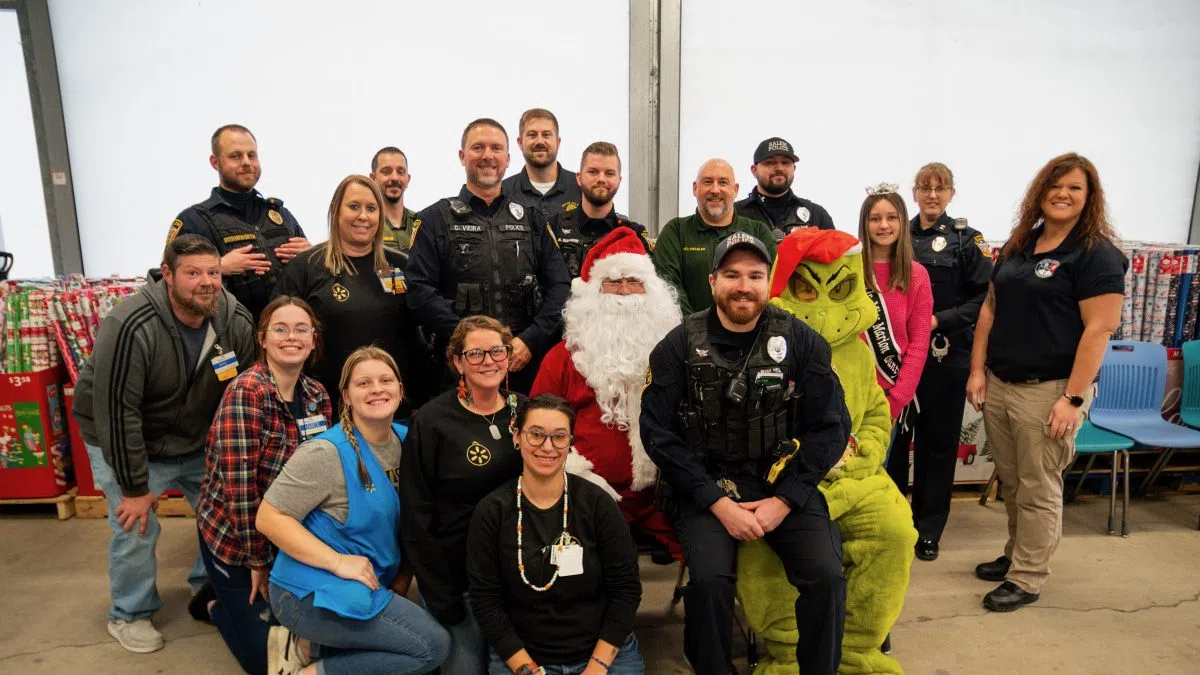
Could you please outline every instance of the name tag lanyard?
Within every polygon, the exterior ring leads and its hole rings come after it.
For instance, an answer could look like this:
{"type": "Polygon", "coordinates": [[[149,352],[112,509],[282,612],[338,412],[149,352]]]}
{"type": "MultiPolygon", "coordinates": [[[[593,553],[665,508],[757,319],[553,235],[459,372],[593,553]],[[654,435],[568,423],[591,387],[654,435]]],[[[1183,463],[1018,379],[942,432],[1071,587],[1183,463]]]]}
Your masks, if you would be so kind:
{"type": "MultiPolygon", "coordinates": [[[[537,586],[528,580],[523,559],[523,543],[522,478],[518,477],[516,490],[517,508],[517,548],[518,568],[522,581],[530,588],[538,592],[544,592],[550,589],[558,579],[562,571],[561,567],[555,571],[550,580],[543,586],[537,586]]],[[[567,532],[568,515],[569,511],[568,480],[567,475],[564,471],[563,510],[563,531],[555,545],[560,547],[570,536],[567,532]]]]}

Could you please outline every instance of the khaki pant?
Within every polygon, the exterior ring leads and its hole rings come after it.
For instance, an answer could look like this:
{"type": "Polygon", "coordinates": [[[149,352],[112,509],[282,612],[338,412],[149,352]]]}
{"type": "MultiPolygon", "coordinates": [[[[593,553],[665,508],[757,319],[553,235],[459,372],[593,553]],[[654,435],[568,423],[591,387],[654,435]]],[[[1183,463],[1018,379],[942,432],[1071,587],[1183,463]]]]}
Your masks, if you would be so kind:
{"type": "MultiPolygon", "coordinates": [[[[1048,420],[1052,406],[1065,393],[1066,379],[1035,384],[1007,384],[988,372],[983,413],[988,445],[1002,484],[1000,489],[1008,517],[1008,539],[1004,552],[1013,562],[1006,578],[1027,592],[1039,593],[1050,572],[1050,561],[1061,540],[1063,498],[1063,472],[1071,462],[1075,451],[1075,433],[1061,440],[1050,439],[1048,420]]],[[[1082,409],[1086,412],[1093,398],[1093,387],[1082,394],[1086,400],[1082,409]]]]}

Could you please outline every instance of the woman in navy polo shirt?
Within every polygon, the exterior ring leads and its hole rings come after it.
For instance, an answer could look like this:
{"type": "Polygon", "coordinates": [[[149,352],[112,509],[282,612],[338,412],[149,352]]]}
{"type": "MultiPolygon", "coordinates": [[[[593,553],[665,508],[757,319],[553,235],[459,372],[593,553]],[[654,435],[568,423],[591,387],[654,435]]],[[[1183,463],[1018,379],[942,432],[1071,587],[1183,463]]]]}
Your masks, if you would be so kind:
{"type": "Polygon", "coordinates": [[[1003,556],[975,568],[979,579],[1004,582],[984,597],[984,607],[993,611],[1012,611],[1037,600],[1048,574],[1050,560],[1061,538],[1063,472],[1074,454],[1074,440],[1093,395],[1093,386],[1109,339],[1120,323],[1127,261],[1116,244],[1098,174],[1092,162],[1073,152],[1052,159],[1033,179],[1019,209],[1018,220],[993,269],[988,295],[980,313],[973,346],[967,398],[977,410],[983,409],[987,437],[1001,481],[1010,534],[1003,556]]]}

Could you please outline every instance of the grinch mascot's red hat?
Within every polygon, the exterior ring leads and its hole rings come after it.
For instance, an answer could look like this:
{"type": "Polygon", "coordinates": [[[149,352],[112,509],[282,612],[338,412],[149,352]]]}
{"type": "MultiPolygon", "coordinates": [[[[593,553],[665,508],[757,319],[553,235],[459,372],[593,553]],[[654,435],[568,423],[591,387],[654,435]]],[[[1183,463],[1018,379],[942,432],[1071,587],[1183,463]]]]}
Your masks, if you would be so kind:
{"type": "Polygon", "coordinates": [[[777,256],[770,287],[770,297],[775,298],[780,296],[786,288],[792,274],[802,260],[812,260],[822,263],[829,263],[843,256],[861,253],[862,245],[858,239],[851,235],[838,230],[824,230],[813,228],[801,228],[794,230],[781,241],[777,248],[777,256]]]}
{"type": "Polygon", "coordinates": [[[580,279],[589,285],[593,284],[592,278],[596,277],[595,286],[607,279],[617,279],[625,277],[635,277],[644,281],[656,273],[642,239],[629,227],[622,226],[614,229],[597,242],[588,252],[583,262],[580,279]]]}

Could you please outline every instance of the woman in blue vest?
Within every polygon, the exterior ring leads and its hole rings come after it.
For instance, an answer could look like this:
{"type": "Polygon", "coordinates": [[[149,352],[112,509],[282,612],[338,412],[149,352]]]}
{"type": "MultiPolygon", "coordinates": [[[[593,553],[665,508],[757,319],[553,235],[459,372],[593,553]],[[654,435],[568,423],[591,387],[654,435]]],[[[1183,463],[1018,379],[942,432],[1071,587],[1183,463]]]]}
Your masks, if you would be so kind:
{"type": "Polygon", "coordinates": [[[281,549],[270,575],[270,600],[275,616],[291,634],[272,633],[268,651],[272,672],[335,675],[342,673],[426,673],[436,669],[449,653],[449,635],[429,613],[404,597],[412,576],[402,568],[399,539],[401,505],[397,490],[401,442],[408,430],[391,422],[404,393],[397,366],[391,356],[377,347],[355,349],[344,364],[340,380],[340,425],[301,445],[264,496],[256,520],[257,528],[281,549]]]}

